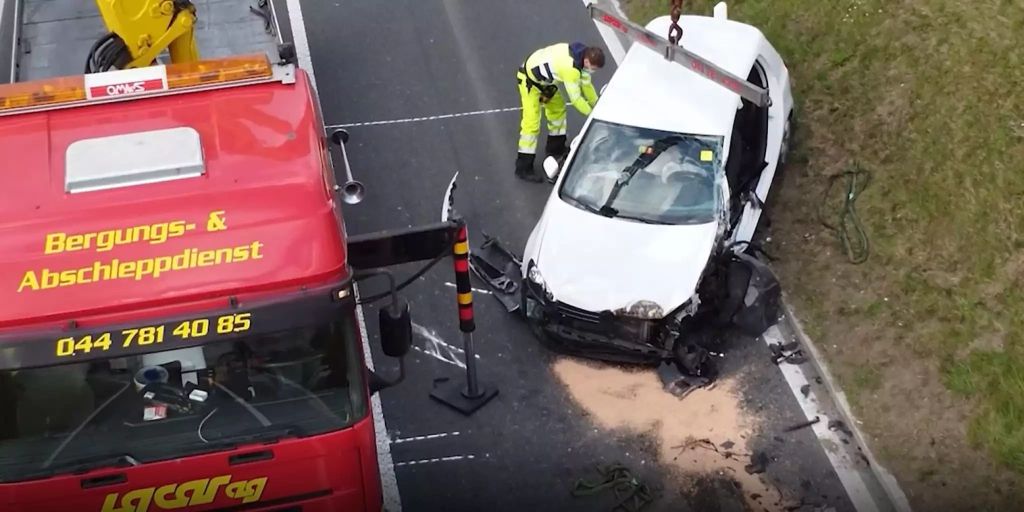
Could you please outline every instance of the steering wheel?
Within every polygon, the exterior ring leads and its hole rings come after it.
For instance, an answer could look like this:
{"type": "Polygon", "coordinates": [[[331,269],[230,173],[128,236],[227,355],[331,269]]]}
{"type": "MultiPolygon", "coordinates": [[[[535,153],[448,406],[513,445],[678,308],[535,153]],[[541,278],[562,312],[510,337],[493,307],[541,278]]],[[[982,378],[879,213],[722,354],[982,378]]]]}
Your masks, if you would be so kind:
{"type": "Polygon", "coordinates": [[[677,174],[683,173],[688,176],[701,180],[705,179],[707,172],[703,168],[700,162],[688,155],[684,155],[681,163],[677,166],[673,166],[671,170],[666,169],[668,172],[661,173],[661,180],[663,184],[668,184],[669,178],[677,174]]]}
{"type": "MultiPolygon", "coordinates": [[[[280,377],[283,377],[282,373],[286,373],[288,368],[299,367],[302,372],[305,365],[324,358],[324,354],[318,353],[314,353],[297,357],[291,358],[287,360],[270,363],[260,362],[251,364],[253,369],[262,372],[280,377]]],[[[305,385],[311,384],[308,382],[299,383],[305,385]]],[[[306,378],[317,376],[313,375],[306,378]]]]}

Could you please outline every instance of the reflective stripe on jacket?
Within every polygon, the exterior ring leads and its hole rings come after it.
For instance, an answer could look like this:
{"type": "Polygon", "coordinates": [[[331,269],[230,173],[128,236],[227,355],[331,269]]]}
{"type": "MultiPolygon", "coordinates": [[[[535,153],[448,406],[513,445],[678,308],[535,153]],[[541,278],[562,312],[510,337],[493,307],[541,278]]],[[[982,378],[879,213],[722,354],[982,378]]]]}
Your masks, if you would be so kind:
{"type": "Polygon", "coordinates": [[[567,94],[569,102],[583,115],[589,115],[598,98],[594,89],[588,72],[583,68],[582,59],[582,53],[585,46],[579,43],[558,43],[538,50],[529,56],[524,65],[528,78],[541,85],[563,84],[567,94]]]}

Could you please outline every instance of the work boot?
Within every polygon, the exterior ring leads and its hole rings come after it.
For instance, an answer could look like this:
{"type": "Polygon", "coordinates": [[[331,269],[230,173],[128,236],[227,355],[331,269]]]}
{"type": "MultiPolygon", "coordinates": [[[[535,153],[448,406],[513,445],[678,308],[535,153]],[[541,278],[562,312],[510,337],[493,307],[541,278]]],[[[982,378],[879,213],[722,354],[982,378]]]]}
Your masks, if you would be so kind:
{"type": "Polygon", "coordinates": [[[561,164],[567,156],[569,149],[566,144],[566,135],[549,136],[548,135],[546,142],[546,148],[545,148],[547,156],[553,156],[561,164]]]}
{"type": "Polygon", "coordinates": [[[515,173],[516,177],[529,181],[536,182],[541,182],[545,179],[534,171],[534,159],[535,155],[526,153],[518,153],[517,157],[515,173]]]}

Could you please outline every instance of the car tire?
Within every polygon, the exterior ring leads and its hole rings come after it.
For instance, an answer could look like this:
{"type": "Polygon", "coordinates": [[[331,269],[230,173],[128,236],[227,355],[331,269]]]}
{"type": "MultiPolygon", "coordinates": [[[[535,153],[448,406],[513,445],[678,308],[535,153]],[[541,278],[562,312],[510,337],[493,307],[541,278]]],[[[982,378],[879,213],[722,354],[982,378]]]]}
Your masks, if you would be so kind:
{"type": "Polygon", "coordinates": [[[793,119],[793,112],[791,111],[787,117],[784,127],[782,139],[780,146],[780,150],[779,154],[776,174],[781,174],[787,163],[792,143],[792,134],[794,126],[793,119]]]}

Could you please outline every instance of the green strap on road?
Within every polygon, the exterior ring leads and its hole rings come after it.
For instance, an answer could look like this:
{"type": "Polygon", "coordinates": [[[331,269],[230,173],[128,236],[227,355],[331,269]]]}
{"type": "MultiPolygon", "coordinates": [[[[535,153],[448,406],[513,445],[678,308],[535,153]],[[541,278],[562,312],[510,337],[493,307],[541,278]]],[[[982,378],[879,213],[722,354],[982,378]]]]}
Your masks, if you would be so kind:
{"type": "Polygon", "coordinates": [[[827,185],[818,211],[819,219],[824,227],[836,233],[842,245],[843,249],[851,263],[858,264],[865,262],[868,258],[869,252],[869,241],[864,228],[855,210],[855,203],[860,194],[864,191],[870,180],[870,173],[862,168],[855,162],[849,170],[829,176],[827,185]],[[846,189],[842,206],[838,215],[838,223],[827,222],[822,212],[827,204],[834,185],[841,179],[845,179],[846,189]]]}
{"type": "Polygon", "coordinates": [[[595,495],[610,490],[614,491],[616,502],[611,512],[639,512],[651,502],[652,498],[649,488],[634,477],[628,468],[619,464],[614,464],[604,467],[597,467],[597,472],[601,475],[602,481],[588,481],[581,478],[576,483],[572,495],[576,497],[595,495]]]}

